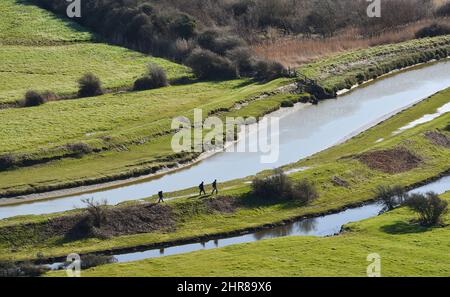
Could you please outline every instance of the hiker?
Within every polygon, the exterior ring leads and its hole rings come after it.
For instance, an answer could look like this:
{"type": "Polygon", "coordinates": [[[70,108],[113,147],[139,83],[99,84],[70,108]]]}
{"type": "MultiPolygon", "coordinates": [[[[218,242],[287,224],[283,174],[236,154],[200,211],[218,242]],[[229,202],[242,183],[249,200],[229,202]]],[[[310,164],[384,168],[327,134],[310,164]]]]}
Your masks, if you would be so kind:
{"type": "Polygon", "coordinates": [[[217,178],[212,184],[212,186],[213,190],[211,195],[218,194],[217,183],[217,178]]]}
{"type": "Polygon", "coordinates": [[[163,191],[159,191],[158,194],[159,198],[158,203],[159,203],[163,202],[164,204],[163,191]]]}
{"type": "Polygon", "coordinates": [[[204,186],[204,182],[202,181],[203,182],[199,185],[200,195],[201,197],[202,193],[204,195],[206,195],[206,192],[204,186]]]}

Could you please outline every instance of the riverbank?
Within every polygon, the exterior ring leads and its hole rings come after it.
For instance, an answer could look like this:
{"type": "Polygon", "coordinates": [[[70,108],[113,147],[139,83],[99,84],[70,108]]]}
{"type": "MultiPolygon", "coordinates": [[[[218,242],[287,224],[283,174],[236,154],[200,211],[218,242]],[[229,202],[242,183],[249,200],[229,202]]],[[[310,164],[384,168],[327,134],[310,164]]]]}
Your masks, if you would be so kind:
{"type": "MultiPolygon", "coordinates": [[[[450,255],[442,251],[450,244],[450,213],[445,217],[446,227],[438,228],[429,228],[421,227],[412,222],[416,216],[404,207],[371,219],[347,225],[344,232],[338,236],[326,238],[308,237],[290,237],[273,239],[212,250],[129,263],[123,263],[100,266],[82,272],[83,277],[112,277],[116,276],[141,277],[205,277],[267,277],[271,276],[302,277],[312,276],[333,277],[367,277],[368,255],[377,253],[381,259],[381,276],[386,277],[404,277],[447,276],[450,272],[450,255]]],[[[50,272],[49,276],[65,276],[64,272],[50,272]]],[[[440,196],[450,202],[450,192],[440,196]]]]}
{"type": "MultiPolygon", "coordinates": [[[[163,125],[159,122],[153,132],[158,133],[150,142],[148,133],[152,123],[142,131],[142,127],[124,136],[124,131],[114,131],[117,137],[105,132],[91,134],[88,130],[82,138],[97,152],[76,158],[56,157],[54,150],[45,150],[45,154],[37,153],[28,155],[47,161],[27,167],[0,172],[0,197],[12,197],[64,189],[72,189],[70,193],[77,192],[73,188],[82,187],[81,191],[97,190],[103,187],[102,183],[106,183],[106,187],[121,185],[137,177],[147,178],[154,174],[164,174],[164,171],[180,168],[180,163],[188,166],[199,156],[174,156],[169,147],[170,137],[163,126],[170,126],[168,122],[163,125]],[[107,136],[111,140],[106,143],[102,139],[107,136]],[[94,172],[89,168],[94,165],[98,170],[94,172]]],[[[305,75],[311,80],[330,87],[329,78],[317,76],[316,71],[322,69],[329,75],[340,77],[339,81],[354,82],[350,77],[358,77],[357,83],[397,69],[447,56],[450,39],[445,36],[435,38],[412,41],[395,45],[377,47],[367,50],[338,55],[325,61],[310,64],[304,69],[299,70],[301,77],[305,75]],[[372,74],[361,79],[360,72],[366,68],[372,74]],[[339,74],[330,70],[330,64],[340,69],[339,74]],[[376,72],[372,69],[375,63],[380,65],[376,72]],[[361,63],[349,63],[350,58],[361,63]],[[422,55],[416,55],[419,49],[422,55]]],[[[239,97],[222,96],[215,83],[214,93],[210,93],[222,102],[216,106],[209,100],[205,106],[208,112],[221,110],[220,116],[234,115],[241,116],[260,116],[280,108],[283,101],[310,101],[306,95],[296,96],[297,95],[274,96],[273,90],[290,82],[284,80],[279,80],[263,86],[249,85],[243,81],[244,86],[235,89],[239,97]],[[234,111],[232,107],[241,102],[245,102],[245,106],[234,111]],[[265,93],[269,95],[261,100],[251,100],[265,93]],[[230,106],[229,99],[233,99],[230,106]]],[[[171,92],[196,94],[196,90],[205,94],[209,94],[204,88],[208,88],[208,83],[177,87],[180,89],[167,89],[130,95],[133,101],[143,100],[142,95],[172,97],[171,92]],[[190,91],[182,91],[183,87],[190,91]]],[[[41,117],[40,113],[49,114],[60,114],[59,110],[44,111],[45,107],[39,107],[35,112],[26,117],[41,117]]],[[[78,99],[76,103],[67,102],[59,107],[66,109],[70,104],[72,110],[77,108],[78,99]]],[[[121,108],[135,108],[132,110],[143,110],[142,104],[124,107],[120,98],[121,108]]],[[[95,114],[111,114],[112,108],[97,110],[95,114]]],[[[346,88],[348,84],[336,83],[332,89],[346,88]]],[[[110,103],[116,96],[104,95],[105,99],[110,103]]],[[[53,197],[68,194],[69,192],[54,193],[53,197]]],[[[314,93],[314,87],[307,90],[320,97],[320,93],[314,93]]],[[[96,98],[96,105],[102,101],[102,98],[96,98]]],[[[19,136],[16,131],[14,138],[16,143],[19,136]]],[[[84,102],[80,111],[85,112],[84,102]]],[[[25,139],[22,143],[33,143],[25,139]]],[[[70,126],[64,131],[71,131],[70,126]]],[[[39,141],[46,140],[39,137],[39,141]]],[[[55,120],[51,118],[42,120],[55,120]]],[[[60,139],[66,139],[66,135],[60,139]]]]}
{"type": "MultiPolygon", "coordinates": [[[[115,237],[106,239],[93,238],[71,241],[61,241],[61,237],[43,237],[36,226],[41,226],[50,219],[79,212],[79,210],[68,213],[39,216],[20,217],[0,221],[0,230],[4,228],[14,228],[14,232],[5,232],[0,244],[2,258],[11,258],[16,260],[35,259],[38,253],[45,258],[63,256],[75,250],[80,253],[85,253],[116,250],[193,238],[212,237],[216,234],[224,234],[246,229],[256,228],[299,217],[321,214],[370,201],[373,197],[372,190],[378,185],[387,183],[408,186],[433,177],[449,169],[449,150],[432,142],[423,135],[428,131],[436,131],[449,137],[449,133],[442,130],[448,125],[448,113],[430,122],[413,128],[395,136],[391,133],[426,114],[432,113],[439,107],[448,102],[450,90],[445,90],[350,140],[338,146],[286,167],[286,170],[298,168],[310,168],[304,171],[295,172],[290,175],[293,179],[307,178],[315,182],[319,190],[320,198],[309,206],[302,206],[292,203],[276,203],[269,201],[247,204],[237,208],[230,213],[204,211],[197,207],[205,201],[194,196],[174,200],[167,203],[179,216],[175,216],[176,228],[174,232],[156,232],[115,237]],[[374,169],[359,161],[355,157],[371,151],[389,150],[399,146],[407,147],[409,151],[423,160],[416,168],[393,174],[374,169]],[[344,187],[335,183],[335,177],[346,182],[348,186],[344,187]],[[383,142],[375,142],[381,138],[385,138],[383,142]]],[[[234,188],[221,194],[244,200],[249,188],[248,179],[231,181],[220,186],[234,188]]],[[[168,194],[168,196],[179,196],[193,193],[194,189],[168,194]]],[[[121,206],[138,205],[143,202],[129,202],[121,206]]],[[[149,201],[155,201],[153,196],[149,201]]]]}

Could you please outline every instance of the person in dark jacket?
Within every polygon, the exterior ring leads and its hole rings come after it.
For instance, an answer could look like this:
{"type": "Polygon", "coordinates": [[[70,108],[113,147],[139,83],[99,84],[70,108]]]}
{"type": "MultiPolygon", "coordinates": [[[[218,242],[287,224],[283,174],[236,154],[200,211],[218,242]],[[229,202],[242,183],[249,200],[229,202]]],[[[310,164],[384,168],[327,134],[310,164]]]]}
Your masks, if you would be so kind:
{"type": "Polygon", "coordinates": [[[212,184],[213,192],[212,190],[212,195],[217,194],[218,194],[217,182],[217,178],[212,184]]]}
{"type": "Polygon", "coordinates": [[[158,202],[159,203],[163,202],[164,203],[163,191],[159,191],[158,194],[159,199],[158,202]]]}
{"type": "Polygon", "coordinates": [[[202,182],[199,186],[200,193],[200,197],[202,195],[206,195],[206,192],[204,186],[204,182],[202,182]]]}

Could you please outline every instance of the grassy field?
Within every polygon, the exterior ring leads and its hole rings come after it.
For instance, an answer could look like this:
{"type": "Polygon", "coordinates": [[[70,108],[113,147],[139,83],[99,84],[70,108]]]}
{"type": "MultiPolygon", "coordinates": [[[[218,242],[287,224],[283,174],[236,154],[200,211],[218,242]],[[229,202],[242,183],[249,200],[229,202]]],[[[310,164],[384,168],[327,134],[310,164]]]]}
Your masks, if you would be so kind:
{"type": "MultiPolygon", "coordinates": [[[[381,273],[383,277],[416,276],[440,276],[445,277],[450,274],[450,254],[446,252],[450,247],[450,227],[436,228],[425,228],[411,222],[416,217],[409,210],[402,208],[374,218],[346,226],[346,232],[338,236],[327,238],[301,237],[287,237],[205,251],[136,262],[101,266],[81,272],[83,277],[130,276],[149,277],[147,276],[198,277],[204,276],[237,277],[299,276],[304,277],[310,276],[339,277],[346,276],[365,277],[368,264],[367,259],[368,254],[376,253],[381,256],[381,273]]],[[[440,196],[450,202],[450,192],[440,196]]],[[[64,271],[49,274],[55,276],[65,276],[64,271]]],[[[450,224],[450,214],[446,214],[445,223],[450,224]]]]}
{"type": "Polygon", "coordinates": [[[186,67],[162,59],[151,57],[119,47],[96,43],[92,34],[72,22],[60,19],[45,10],[18,0],[3,0],[0,4],[0,58],[1,62],[0,67],[0,104],[13,103],[22,98],[27,90],[50,91],[62,96],[75,94],[77,90],[77,81],[84,73],[91,72],[99,76],[107,89],[113,89],[131,87],[134,81],[146,72],[146,65],[151,62],[158,64],[164,68],[167,72],[169,79],[175,79],[190,76],[190,70],[186,67]]]}
{"type": "MultiPolygon", "coordinates": [[[[20,110],[0,110],[0,124],[6,127],[0,134],[2,141],[0,155],[6,153],[25,157],[34,164],[40,164],[31,167],[21,168],[0,172],[0,196],[8,196],[96,183],[153,172],[154,168],[173,164],[181,159],[174,157],[169,148],[170,136],[160,136],[170,133],[169,119],[176,115],[190,114],[194,107],[202,108],[208,111],[227,110],[222,116],[239,114],[256,116],[277,109],[282,101],[289,98],[282,98],[274,96],[255,102],[238,111],[230,110],[236,102],[254,97],[288,83],[285,78],[266,84],[260,84],[245,80],[238,80],[226,82],[204,82],[172,87],[146,92],[114,94],[74,101],[54,102],[35,108],[20,110]],[[100,153],[90,154],[80,159],[66,158],[72,155],[61,146],[79,142],[87,142],[100,153]],[[24,118],[32,119],[28,126],[22,124],[24,118]],[[99,171],[91,171],[93,163],[99,171]],[[170,158],[170,164],[160,161],[170,158]],[[155,113],[155,106],[161,107],[155,113]],[[56,158],[61,160],[47,162],[56,158]],[[41,160],[46,160],[46,164],[42,164],[41,160]]],[[[324,61],[310,64],[300,69],[300,73],[334,88],[342,81],[348,82],[350,76],[354,80],[362,70],[369,71],[374,65],[378,65],[378,71],[388,71],[399,66],[394,58],[397,54],[412,63],[417,60],[410,58],[418,51],[432,60],[436,51],[441,52],[449,46],[450,37],[438,37],[388,46],[375,47],[371,49],[342,54],[324,61]],[[319,76],[320,70],[327,75],[319,76]]],[[[103,69],[116,69],[111,64],[103,69]]]]}
{"type": "MultiPolygon", "coordinates": [[[[61,256],[74,251],[81,253],[149,244],[249,228],[309,214],[317,214],[332,210],[340,209],[345,206],[373,199],[373,189],[380,184],[399,184],[407,186],[435,176],[449,169],[450,151],[424,137],[424,132],[442,130],[450,121],[449,113],[431,122],[419,126],[394,136],[393,132],[425,114],[434,113],[437,108],[450,101],[450,88],[407,110],[345,143],[320,153],[310,158],[291,165],[286,168],[311,167],[308,171],[295,173],[290,176],[295,179],[306,178],[314,181],[320,191],[320,198],[310,205],[303,207],[293,202],[275,203],[271,201],[246,204],[230,214],[204,212],[198,205],[202,201],[195,196],[173,200],[169,204],[175,211],[176,228],[175,232],[157,232],[116,237],[102,240],[93,238],[75,241],[61,241],[60,237],[43,237],[39,223],[44,223],[47,219],[59,215],[21,217],[0,221],[0,228],[15,226],[14,232],[1,231],[0,242],[1,258],[12,258],[16,259],[35,258],[37,253],[41,253],[47,257],[54,256],[61,256]],[[351,156],[374,150],[389,149],[400,146],[405,147],[424,160],[418,167],[408,171],[392,174],[371,169],[351,156]],[[348,182],[349,187],[341,187],[332,182],[334,175],[348,182]],[[32,221],[37,224],[35,226],[22,224],[32,221]],[[384,142],[376,143],[379,138],[384,138],[384,142]]],[[[222,194],[243,198],[249,189],[247,179],[228,182],[221,187],[230,188],[222,194]]],[[[195,189],[189,189],[181,192],[168,194],[169,196],[176,197],[194,193],[195,189]]],[[[448,137],[450,133],[441,131],[448,137]]],[[[149,201],[155,201],[153,196],[149,201]]]]}
{"type": "Polygon", "coordinates": [[[53,14],[37,7],[31,4],[26,0],[2,0],[0,4],[0,45],[52,45],[64,43],[89,42],[93,40],[93,34],[77,24],[73,22],[59,18],[53,14]]]}

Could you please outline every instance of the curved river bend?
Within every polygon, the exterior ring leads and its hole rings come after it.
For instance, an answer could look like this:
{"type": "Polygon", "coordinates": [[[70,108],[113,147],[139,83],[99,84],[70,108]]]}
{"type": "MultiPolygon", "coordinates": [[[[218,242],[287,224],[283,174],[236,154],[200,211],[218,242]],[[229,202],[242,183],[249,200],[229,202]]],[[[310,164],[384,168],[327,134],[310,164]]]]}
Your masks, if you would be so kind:
{"type": "MultiPolygon", "coordinates": [[[[272,228],[256,232],[238,236],[207,241],[208,242],[181,245],[158,249],[151,249],[137,252],[118,254],[113,255],[117,262],[122,263],[182,254],[203,250],[207,250],[224,247],[232,245],[247,243],[268,239],[291,236],[315,236],[322,237],[335,235],[339,233],[344,225],[375,217],[379,214],[383,207],[378,203],[372,203],[361,207],[346,210],[339,213],[324,216],[316,218],[302,220],[279,227],[272,228]]],[[[447,176],[429,184],[410,191],[410,193],[426,193],[431,191],[438,194],[442,194],[450,190],[450,176],[447,176]]],[[[54,263],[48,266],[53,269],[59,269],[64,263],[54,263]]]]}
{"type": "MultiPolygon", "coordinates": [[[[246,177],[268,169],[274,169],[294,162],[328,148],[384,120],[390,116],[435,93],[450,86],[450,62],[446,61],[427,66],[409,70],[375,82],[342,96],[335,100],[326,100],[316,106],[308,105],[300,105],[284,113],[280,120],[280,130],[278,136],[280,145],[279,160],[272,164],[264,164],[260,162],[261,153],[219,153],[190,167],[160,177],[137,183],[86,194],[78,194],[52,200],[31,202],[32,203],[0,207],[0,219],[20,215],[53,213],[73,209],[76,205],[80,206],[80,199],[91,198],[98,200],[107,199],[110,204],[116,204],[124,201],[142,199],[153,195],[161,190],[168,192],[189,188],[198,185],[202,180],[209,183],[216,179],[220,182],[246,177]]],[[[242,145],[237,142],[236,146],[242,145]]]]}

